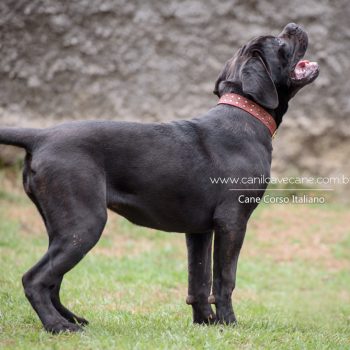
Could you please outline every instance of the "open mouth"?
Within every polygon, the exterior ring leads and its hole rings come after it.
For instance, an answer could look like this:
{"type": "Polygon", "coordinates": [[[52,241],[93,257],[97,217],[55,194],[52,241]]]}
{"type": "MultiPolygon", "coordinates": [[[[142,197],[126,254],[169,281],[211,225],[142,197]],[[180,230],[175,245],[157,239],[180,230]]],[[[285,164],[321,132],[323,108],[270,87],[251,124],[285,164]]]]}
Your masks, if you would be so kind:
{"type": "Polygon", "coordinates": [[[317,63],[318,62],[311,62],[307,60],[300,60],[296,65],[290,76],[293,81],[293,82],[300,83],[308,83],[312,81],[318,76],[319,72],[319,67],[317,63]]]}

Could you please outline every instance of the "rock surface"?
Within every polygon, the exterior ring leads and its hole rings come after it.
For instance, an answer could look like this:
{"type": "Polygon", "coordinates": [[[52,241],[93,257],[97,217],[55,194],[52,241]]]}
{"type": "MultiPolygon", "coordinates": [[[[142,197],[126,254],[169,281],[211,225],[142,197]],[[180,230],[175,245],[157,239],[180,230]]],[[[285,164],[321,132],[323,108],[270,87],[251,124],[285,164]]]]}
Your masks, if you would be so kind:
{"type": "MultiPolygon", "coordinates": [[[[307,58],[319,61],[321,74],[314,84],[304,89],[292,102],[275,142],[273,167],[275,174],[319,175],[350,174],[350,98],[349,61],[350,43],[350,4],[348,0],[273,1],[261,0],[230,1],[198,0],[143,1],[111,0],[94,1],[82,0],[69,1],[45,0],[3,0],[0,4],[0,70],[1,78],[0,101],[0,125],[51,125],[62,120],[93,118],[140,120],[164,120],[193,117],[205,111],[216,103],[216,98],[212,93],[214,82],[225,61],[232,56],[233,52],[252,37],[263,34],[278,34],[287,22],[295,22],[303,25],[309,33],[310,42],[307,58]]],[[[13,159],[13,154],[7,150],[1,154],[5,160],[13,159]]]]}

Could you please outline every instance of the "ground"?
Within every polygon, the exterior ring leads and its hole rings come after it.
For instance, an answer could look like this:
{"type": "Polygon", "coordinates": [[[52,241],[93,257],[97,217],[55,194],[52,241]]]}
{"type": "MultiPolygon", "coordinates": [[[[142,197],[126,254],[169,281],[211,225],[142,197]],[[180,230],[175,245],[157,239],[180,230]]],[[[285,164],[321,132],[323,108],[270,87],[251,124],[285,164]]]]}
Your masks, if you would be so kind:
{"type": "Polygon", "coordinates": [[[183,235],[165,233],[138,227],[111,213],[103,237],[91,253],[65,278],[62,289],[62,299],[74,312],[87,318],[91,323],[82,334],[52,335],[45,333],[36,315],[25,298],[21,284],[21,275],[38,260],[46,250],[47,240],[43,224],[33,205],[24,195],[17,173],[1,172],[0,180],[0,349],[148,349],[350,349],[350,207],[334,204],[318,205],[260,205],[250,221],[238,268],[237,286],[233,298],[238,323],[236,327],[191,325],[191,307],[184,304],[187,293],[186,251],[183,235]]]}

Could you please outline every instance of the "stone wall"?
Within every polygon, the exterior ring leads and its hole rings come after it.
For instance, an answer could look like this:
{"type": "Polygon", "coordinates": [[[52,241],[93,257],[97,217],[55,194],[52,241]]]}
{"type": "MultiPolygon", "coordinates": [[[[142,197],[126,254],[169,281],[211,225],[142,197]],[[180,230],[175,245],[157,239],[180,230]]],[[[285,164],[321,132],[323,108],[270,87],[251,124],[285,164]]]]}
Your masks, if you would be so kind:
{"type": "Polygon", "coordinates": [[[264,0],[217,1],[177,0],[103,0],[99,1],[77,0],[72,1],[46,0],[2,0],[0,4],[0,72],[1,78],[0,101],[0,125],[50,125],[63,120],[97,118],[140,120],[164,120],[193,117],[205,111],[217,102],[212,92],[215,80],[224,63],[234,51],[252,37],[263,34],[278,34],[287,23],[292,21],[303,25],[309,33],[310,42],[307,58],[319,61],[321,74],[314,84],[304,89],[294,100],[275,141],[274,168],[275,174],[326,175],[345,173],[350,174],[350,97],[350,58],[350,2],[346,0],[298,0],[294,1],[264,0]]]}

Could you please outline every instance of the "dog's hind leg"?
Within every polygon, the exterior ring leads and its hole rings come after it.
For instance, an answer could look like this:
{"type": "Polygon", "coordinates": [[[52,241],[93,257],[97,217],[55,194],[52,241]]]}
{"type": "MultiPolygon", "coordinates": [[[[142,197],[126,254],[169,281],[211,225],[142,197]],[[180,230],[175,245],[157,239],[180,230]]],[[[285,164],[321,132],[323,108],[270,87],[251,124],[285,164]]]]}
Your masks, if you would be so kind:
{"type": "Polygon", "coordinates": [[[210,294],[212,283],[212,270],[211,266],[212,244],[212,239],[213,235],[211,231],[210,233],[196,234],[186,234],[186,241],[188,253],[188,295],[186,302],[192,306],[193,314],[193,323],[206,324],[215,322],[215,315],[208,301],[208,298],[210,294]]]}
{"type": "Polygon", "coordinates": [[[37,203],[44,217],[49,237],[50,244],[47,252],[41,260],[23,276],[23,285],[28,299],[41,320],[46,330],[55,333],[63,331],[77,331],[82,328],[70,321],[86,321],[77,317],[61,305],[58,296],[59,288],[64,274],[73,268],[99,240],[107,219],[106,204],[106,189],[104,179],[99,173],[90,168],[89,171],[81,173],[74,169],[69,172],[69,178],[65,170],[56,169],[52,172],[38,172],[27,180],[27,188],[37,203]]]}

